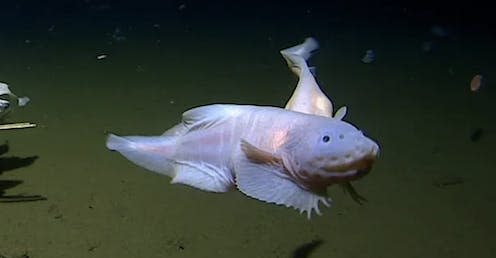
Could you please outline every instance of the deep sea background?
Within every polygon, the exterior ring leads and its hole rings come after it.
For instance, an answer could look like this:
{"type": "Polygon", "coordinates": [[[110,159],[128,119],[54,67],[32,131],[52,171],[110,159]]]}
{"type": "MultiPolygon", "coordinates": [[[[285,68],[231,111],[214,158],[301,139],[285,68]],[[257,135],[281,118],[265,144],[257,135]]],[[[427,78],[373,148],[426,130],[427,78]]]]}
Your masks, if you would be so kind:
{"type": "Polygon", "coordinates": [[[493,152],[496,141],[496,43],[492,9],[485,2],[345,1],[266,2],[262,1],[76,1],[2,1],[0,12],[0,81],[7,83],[15,94],[32,98],[29,105],[12,111],[4,122],[29,121],[38,124],[38,128],[0,131],[0,251],[0,257],[16,258],[91,257],[347,257],[417,258],[422,257],[494,257],[496,221],[496,160],[493,152]],[[310,220],[291,209],[250,199],[237,191],[222,194],[209,193],[181,185],[171,185],[167,177],[148,172],[105,148],[105,133],[157,135],[180,121],[181,113],[192,107],[214,103],[229,103],[284,106],[297,82],[278,51],[298,44],[311,35],[320,42],[320,49],[310,62],[316,66],[319,84],[336,105],[348,107],[347,119],[381,144],[381,156],[371,173],[353,185],[370,201],[359,206],[337,186],[328,188],[334,205],[310,220]],[[478,73],[486,79],[478,92],[470,92],[470,81],[478,73]],[[376,62],[364,65],[360,60],[367,49],[375,50],[376,62]],[[34,197],[44,200],[27,201],[24,197],[34,197]]]}

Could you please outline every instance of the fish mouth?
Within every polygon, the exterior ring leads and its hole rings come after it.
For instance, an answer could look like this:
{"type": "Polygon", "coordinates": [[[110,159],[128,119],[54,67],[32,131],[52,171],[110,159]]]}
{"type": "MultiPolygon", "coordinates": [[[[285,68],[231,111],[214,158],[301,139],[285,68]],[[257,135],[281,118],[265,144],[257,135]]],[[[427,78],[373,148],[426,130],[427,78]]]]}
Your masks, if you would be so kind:
{"type": "Polygon", "coordinates": [[[373,163],[376,159],[376,155],[367,155],[361,159],[351,162],[337,166],[329,166],[321,168],[320,172],[309,173],[306,171],[302,172],[302,175],[296,179],[300,182],[302,182],[305,187],[309,189],[313,189],[315,191],[323,191],[327,186],[354,181],[359,179],[371,172],[373,163]]]}
{"type": "Polygon", "coordinates": [[[346,162],[343,162],[339,164],[335,164],[329,165],[322,167],[323,170],[337,177],[361,177],[369,173],[373,165],[377,159],[379,155],[379,146],[373,142],[373,144],[367,153],[363,154],[363,156],[354,159],[346,162]]]}
{"type": "Polygon", "coordinates": [[[338,165],[328,166],[322,168],[324,174],[320,174],[328,181],[334,183],[341,183],[345,182],[354,181],[361,178],[369,173],[370,173],[371,169],[377,158],[377,152],[372,152],[359,159],[350,162],[344,163],[338,165]]]}
{"type": "Polygon", "coordinates": [[[355,168],[351,168],[347,170],[342,171],[330,170],[324,170],[319,173],[315,173],[309,176],[307,175],[310,173],[305,173],[307,176],[299,178],[297,181],[303,184],[307,189],[311,189],[317,192],[322,191],[329,185],[346,183],[357,180],[368,174],[371,170],[373,161],[367,160],[368,161],[359,164],[364,164],[363,167],[355,168]]]}
{"type": "Polygon", "coordinates": [[[375,154],[369,154],[359,159],[354,160],[352,161],[339,164],[326,166],[322,168],[323,170],[332,173],[347,175],[350,171],[356,171],[362,173],[368,173],[370,170],[373,164],[376,160],[378,156],[374,153],[375,154]]]}
{"type": "Polygon", "coordinates": [[[336,182],[341,182],[354,181],[361,178],[366,175],[371,171],[372,167],[372,166],[362,168],[358,169],[353,169],[341,172],[329,172],[329,174],[328,178],[336,182]]]}
{"type": "Polygon", "coordinates": [[[372,164],[371,166],[364,168],[356,170],[354,177],[350,180],[352,181],[358,179],[366,175],[371,171],[372,167],[372,164]]]}
{"type": "Polygon", "coordinates": [[[361,157],[345,162],[338,164],[326,165],[322,166],[318,169],[311,172],[303,169],[295,179],[299,184],[306,188],[317,192],[321,191],[325,191],[326,187],[335,184],[345,183],[357,180],[370,173],[373,165],[378,158],[379,150],[378,146],[374,144],[374,147],[367,153],[361,157]]]}

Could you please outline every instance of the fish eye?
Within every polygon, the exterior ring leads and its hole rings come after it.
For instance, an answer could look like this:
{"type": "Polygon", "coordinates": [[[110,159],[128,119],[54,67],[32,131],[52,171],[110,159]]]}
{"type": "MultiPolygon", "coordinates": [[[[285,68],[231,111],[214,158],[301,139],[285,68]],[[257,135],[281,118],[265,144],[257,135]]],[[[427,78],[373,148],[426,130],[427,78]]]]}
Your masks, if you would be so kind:
{"type": "Polygon", "coordinates": [[[322,137],[322,141],[325,143],[329,142],[330,141],[330,137],[326,135],[322,137]]]}

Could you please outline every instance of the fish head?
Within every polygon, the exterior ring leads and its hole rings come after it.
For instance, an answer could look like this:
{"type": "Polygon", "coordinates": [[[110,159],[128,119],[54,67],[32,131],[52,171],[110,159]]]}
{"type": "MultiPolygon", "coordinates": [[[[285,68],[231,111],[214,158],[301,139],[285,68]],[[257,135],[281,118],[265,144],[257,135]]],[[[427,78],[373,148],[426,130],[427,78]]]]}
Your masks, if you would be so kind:
{"type": "Polygon", "coordinates": [[[340,184],[351,194],[352,198],[359,202],[365,200],[354,189],[350,182],[363,176],[369,172],[379,153],[379,146],[354,126],[337,118],[331,118],[320,116],[295,113],[294,121],[290,126],[280,127],[264,137],[265,142],[241,140],[240,147],[241,152],[235,161],[235,170],[236,184],[239,190],[248,195],[257,199],[296,208],[301,212],[307,212],[309,218],[313,210],[319,215],[319,203],[329,206],[327,194],[327,187],[334,184],[340,184]]]}
{"type": "Polygon", "coordinates": [[[307,188],[322,189],[332,184],[352,181],[362,177],[369,172],[379,153],[379,145],[366,136],[354,126],[344,121],[337,119],[321,118],[317,123],[309,125],[305,129],[300,131],[301,136],[294,146],[288,146],[290,155],[283,155],[283,161],[291,176],[295,181],[299,182],[307,188]]]}

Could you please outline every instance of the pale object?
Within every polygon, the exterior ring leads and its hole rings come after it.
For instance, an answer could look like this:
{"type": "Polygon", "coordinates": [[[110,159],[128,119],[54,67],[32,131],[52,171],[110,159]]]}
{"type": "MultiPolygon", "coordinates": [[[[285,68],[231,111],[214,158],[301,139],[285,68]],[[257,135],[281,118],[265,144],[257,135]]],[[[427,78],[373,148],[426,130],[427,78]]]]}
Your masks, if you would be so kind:
{"type": "Polygon", "coordinates": [[[352,125],[342,120],[290,111],[276,107],[241,105],[222,105],[218,104],[191,109],[183,114],[182,122],[160,136],[130,136],[122,137],[110,134],[106,144],[108,149],[117,151],[134,163],[149,170],[172,177],[172,182],[188,185],[202,190],[216,192],[225,192],[235,186],[244,194],[263,201],[292,207],[310,216],[313,210],[320,215],[319,203],[329,206],[326,189],[330,185],[357,179],[368,173],[378,154],[379,149],[377,144],[352,125]]]}
{"type": "Polygon", "coordinates": [[[27,105],[27,104],[30,100],[30,98],[25,96],[26,97],[19,97],[18,100],[18,104],[19,106],[23,106],[27,105]]]}
{"type": "Polygon", "coordinates": [[[470,83],[470,90],[473,92],[475,92],[479,90],[483,84],[484,82],[484,77],[482,75],[478,74],[472,78],[472,79],[470,83]]]}
{"type": "Polygon", "coordinates": [[[299,81],[291,97],[285,106],[286,109],[303,113],[323,116],[327,117],[335,117],[341,120],[345,115],[347,110],[346,107],[341,107],[334,116],[333,115],[333,106],[332,102],[322,91],[316,81],[310,67],[308,67],[307,60],[311,57],[312,53],[318,49],[318,42],[313,38],[307,38],[302,44],[279,51],[286,61],[289,67],[298,77],[299,81]]]}
{"type": "Polygon", "coordinates": [[[289,66],[299,79],[298,84],[286,107],[286,111],[275,107],[267,107],[232,105],[212,105],[193,109],[183,114],[183,122],[173,127],[160,136],[132,136],[122,137],[110,134],[107,140],[107,148],[117,151],[136,164],[150,170],[172,177],[172,183],[186,184],[207,191],[226,192],[236,184],[237,188],[247,195],[260,200],[296,208],[301,212],[306,212],[309,218],[313,210],[320,215],[319,202],[329,205],[326,189],[328,185],[339,184],[353,196],[358,196],[349,182],[357,179],[368,173],[379,152],[379,146],[349,123],[342,121],[346,113],[346,107],[341,107],[334,115],[331,101],[320,89],[306,61],[318,47],[317,41],[309,37],[303,44],[280,51],[289,66]],[[320,127],[325,132],[316,133],[320,127]]]}
{"type": "Polygon", "coordinates": [[[7,113],[14,107],[19,106],[21,107],[27,105],[27,103],[31,100],[27,97],[19,97],[10,91],[9,87],[7,84],[0,82],[0,117],[1,117],[7,113]]]}
{"type": "Polygon", "coordinates": [[[0,130],[17,129],[32,128],[37,126],[36,124],[28,122],[21,122],[19,123],[1,124],[0,125],[0,130]]]}
{"type": "Polygon", "coordinates": [[[368,64],[374,62],[376,57],[374,51],[370,49],[367,49],[365,53],[361,60],[363,63],[368,64]]]}

